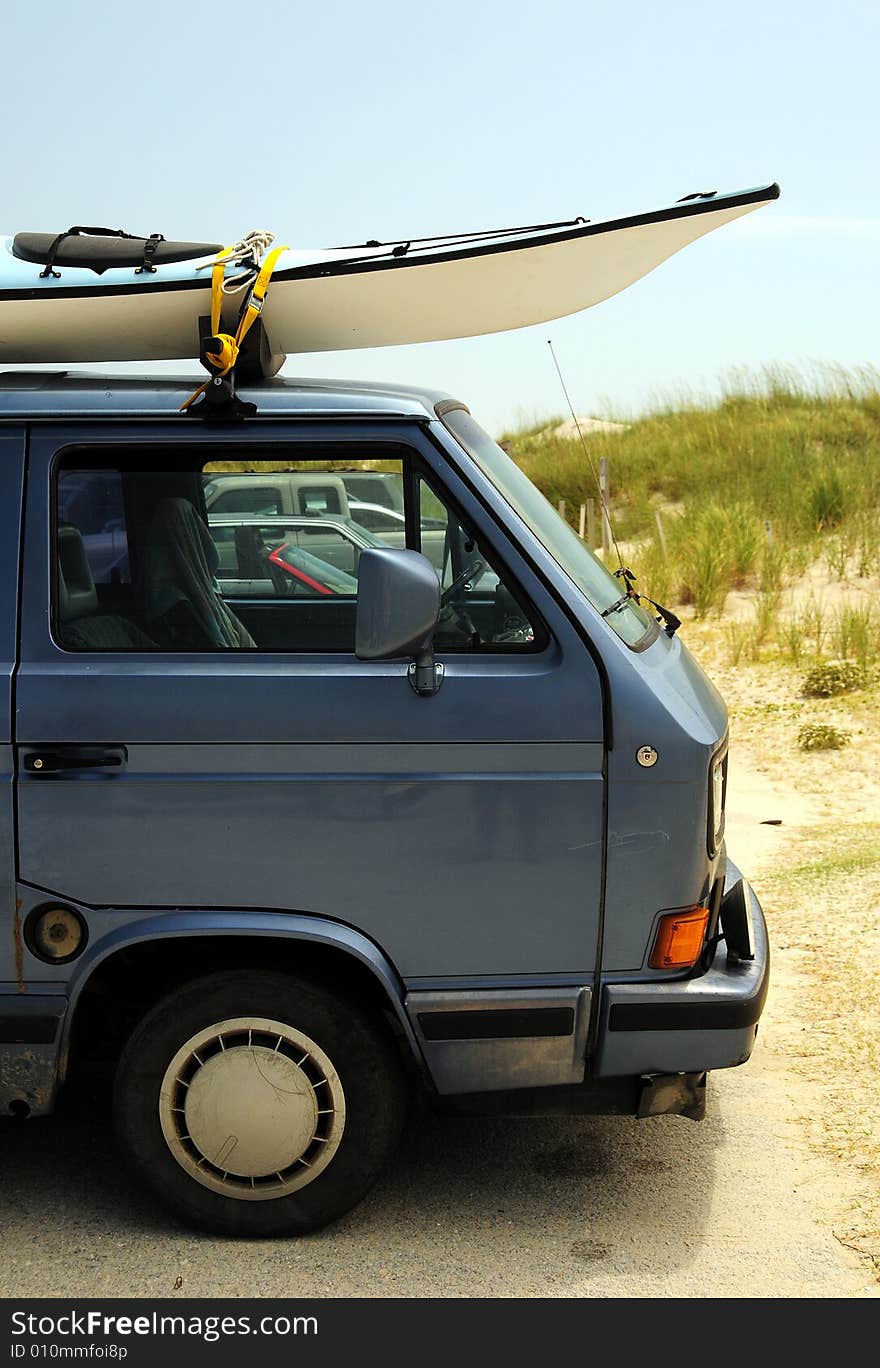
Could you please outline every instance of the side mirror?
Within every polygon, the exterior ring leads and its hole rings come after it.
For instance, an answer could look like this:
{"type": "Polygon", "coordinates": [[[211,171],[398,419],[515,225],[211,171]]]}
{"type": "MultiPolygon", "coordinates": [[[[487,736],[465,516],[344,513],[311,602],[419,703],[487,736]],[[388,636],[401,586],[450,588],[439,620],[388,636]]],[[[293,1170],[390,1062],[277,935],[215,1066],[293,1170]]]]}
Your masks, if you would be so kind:
{"type": "Polygon", "coordinates": [[[416,551],[389,549],[364,549],[359,558],[355,654],[361,660],[378,660],[410,656],[414,658],[409,670],[410,683],[418,694],[427,696],[438,692],[442,678],[443,666],[435,664],[431,647],[440,611],[441,590],[437,572],[429,560],[416,551]]]}

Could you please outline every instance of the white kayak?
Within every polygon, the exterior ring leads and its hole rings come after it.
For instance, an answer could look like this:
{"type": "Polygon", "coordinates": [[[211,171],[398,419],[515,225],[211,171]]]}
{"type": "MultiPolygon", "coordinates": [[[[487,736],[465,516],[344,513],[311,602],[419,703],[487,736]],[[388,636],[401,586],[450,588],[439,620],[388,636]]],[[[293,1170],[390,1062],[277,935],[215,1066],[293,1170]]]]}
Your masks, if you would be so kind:
{"type": "MultiPolygon", "coordinates": [[[[777,184],[737,193],[697,195],[652,212],[595,223],[583,220],[488,233],[320,250],[284,250],[275,268],[262,316],[272,348],[285,353],[333,351],[466,337],[523,327],[578,312],[620,292],[697,238],[779,197],[777,184]]],[[[221,243],[167,243],[94,229],[59,235],[22,233],[0,240],[0,363],[158,360],[196,357],[199,349],[199,320],[210,313],[211,265],[221,243]]],[[[242,294],[227,296],[221,326],[233,332],[242,294]]],[[[227,268],[228,281],[247,272],[240,266],[227,268]]]]}

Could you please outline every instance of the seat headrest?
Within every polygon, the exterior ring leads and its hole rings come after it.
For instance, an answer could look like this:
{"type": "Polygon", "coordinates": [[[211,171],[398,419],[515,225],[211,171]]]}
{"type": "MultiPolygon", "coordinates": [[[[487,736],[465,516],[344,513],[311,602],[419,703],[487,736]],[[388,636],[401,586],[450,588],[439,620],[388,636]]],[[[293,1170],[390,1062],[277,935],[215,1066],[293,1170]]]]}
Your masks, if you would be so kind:
{"type": "Polygon", "coordinates": [[[178,565],[195,566],[201,575],[212,581],[219,567],[219,554],[205,522],[190,501],[186,498],[169,496],[161,499],[155,507],[151,532],[151,545],[169,554],[178,565]]]}
{"type": "Polygon", "coordinates": [[[76,527],[63,523],[58,530],[58,577],[60,618],[62,622],[68,622],[98,612],[98,599],[87,557],[82,535],[76,527]]]}

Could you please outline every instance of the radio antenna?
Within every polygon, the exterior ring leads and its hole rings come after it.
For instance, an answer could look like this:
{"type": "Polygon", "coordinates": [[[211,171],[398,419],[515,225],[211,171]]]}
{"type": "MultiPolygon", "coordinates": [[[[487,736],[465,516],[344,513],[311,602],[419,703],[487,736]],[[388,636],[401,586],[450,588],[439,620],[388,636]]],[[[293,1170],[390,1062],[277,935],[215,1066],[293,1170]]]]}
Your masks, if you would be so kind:
{"type": "Polygon", "coordinates": [[[672,637],[681,625],[680,619],[671,611],[635,589],[635,577],[632,571],[624,565],[605,494],[572,403],[551,339],[548,339],[548,344],[567,404],[585,455],[597,487],[601,506],[613,543],[619,564],[614,576],[622,580],[625,590],[624,595],[603,612],[603,618],[624,605],[628,599],[638,603],[644,601],[657,610],[668,636],[672,637]]]}
{"type": "Polygon", "coordinates": [[[560,383],[573,421],[596,485],[603,514],[611,536],[621,572],[624,568],[622,557],[615,533],[608,504],[604,491],[582,431],[579,420],[575,412],[551,339],[548,339],[548,344],[560,383]]]}

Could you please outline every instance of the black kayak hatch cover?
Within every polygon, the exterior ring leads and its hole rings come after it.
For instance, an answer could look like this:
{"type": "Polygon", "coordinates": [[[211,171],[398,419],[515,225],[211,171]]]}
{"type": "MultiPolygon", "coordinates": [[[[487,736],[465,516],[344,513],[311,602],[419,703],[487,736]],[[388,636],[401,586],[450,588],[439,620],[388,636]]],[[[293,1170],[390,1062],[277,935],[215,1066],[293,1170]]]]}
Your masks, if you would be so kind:
{"type": "Polygon", "coordinates": [[[107,229],[72,228],[63,234],[33,233],[24,232],[16,234],[13,240],[12,254],[19,259],[52,268],[63,267],[84,268],[100,274],[109,269],[130,267],[151,270],[160,266],[215,255],[221,250],[222,244],[166,241],[158,234],[151,237],[141,237],[107,229]]]}

